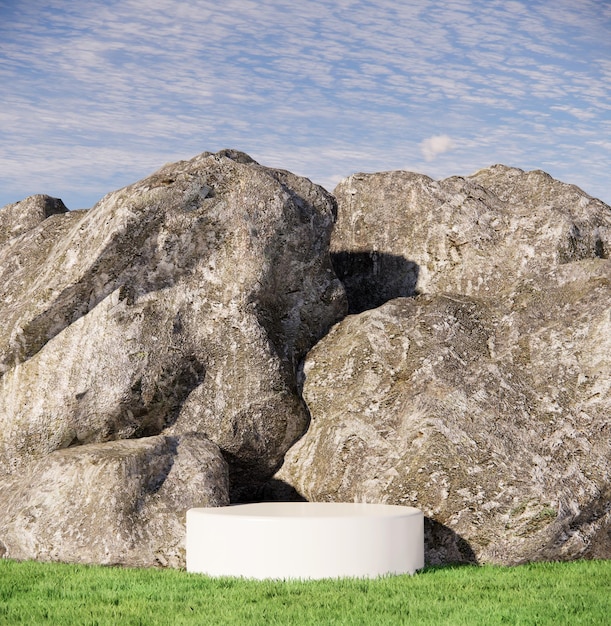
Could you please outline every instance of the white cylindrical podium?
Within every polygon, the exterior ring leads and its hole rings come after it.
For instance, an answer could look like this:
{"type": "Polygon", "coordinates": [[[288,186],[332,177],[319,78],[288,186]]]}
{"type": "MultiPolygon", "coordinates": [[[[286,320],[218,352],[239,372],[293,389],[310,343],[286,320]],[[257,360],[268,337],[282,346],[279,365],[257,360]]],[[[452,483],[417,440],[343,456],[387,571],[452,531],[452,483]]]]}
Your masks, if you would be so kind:
{"type": "Polygon", "coordinates": [[[350,503],[270,502],[211,508],[197,508],[187,511],[187,530],[186,551],[187,571],[216,576],[233,576],[258,579],[312,579],[350,577],[373,578],[389,574],[413,573],[424,566],[424,517],[420,509],[394,505],[350,503]]]}

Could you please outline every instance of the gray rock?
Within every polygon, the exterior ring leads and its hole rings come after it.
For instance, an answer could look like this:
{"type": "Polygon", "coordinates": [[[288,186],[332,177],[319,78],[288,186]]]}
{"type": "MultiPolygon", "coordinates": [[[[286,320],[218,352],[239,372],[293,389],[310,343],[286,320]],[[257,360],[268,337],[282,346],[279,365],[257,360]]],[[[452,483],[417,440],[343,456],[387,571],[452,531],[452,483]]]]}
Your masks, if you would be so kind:
{"type": "Polygon", "coordinates": [[[611,209],[583,192],[540,173],[494,165],[469,177],[436,181],[412,173],[355,174],[336,188],[337,200],[308,180],[261,166],[242,153],[229,150],[166,166],[140,182],[108,195],[89,211],[65,212],[62,202],[39,196],[0,209],[0,502],[0,557],[182,567],[184,563],[184,511],[193,506],[215,506],[258,497],[409,504],[424,509],[427,563],[468,562],[514,563],[542,559],[611,558],[611,450],[608,419],[611,400],[611,260],[611,209]],[[347,311],[345,292],[330,266],[329,247],[355,313],[332,327],[347,311]]]}
{"type": "Polygon", "coordinates": [[[338,186],[338,228],[333,237],[334,261],[345,281],[353,310],[361,312],[396,295],[408,295],[341,321],[309,354],[304,364],[304,395],[313,419],[308,432],[288,453],[275,481],[311,500],[386,502],[420,507],[426,514],[426,557],[428,563],[467,562],[515,563],[540,559],[611,558],[611,446],[609,423],[611,404],[611,263],[607,258],[610,247],[611,208],[544,174],[495,166],[466,179],[453,178],[437,183],[425,177],[403,172],[352,176],[338,186]]]}
{"type": "Polygon", "coordinates": [[[18,477],[0,482],[0,499],[3,503],[0,531],[6,558],[87,563],[185,567],[185,517],[187,509],[198,506],[223,506],[229,503],[228,467],[217,446],[194,434],[179,437],[160,436],[73,447],[53,452],[29,467],[18,477]]]}
{"type": "Polygon", "coordinates": [[[381,305],[391,298],[426,293],[450,292],[476,296],[495,296],[511,287],[520,277],[540,273],[567,262],[594,257],[607,258],[611,249],[611,214],[608,206],[575,187],[553,179],[542,171],[525,172],[519,169],[496,165],[465,178],[456,177],[435,181],[423,175],[400,171],[370,174],[355,174],[339,183],[334,192],[338,201],[338,219],[331,246],[336,271],[346,285],[352,313],[381,305]]]}
{"type": "MultiPolygon", "coordinates": [[[[0,417],[0,481],[21,493],[20,478],[31,471],[46,472],[44,463],[80,464],[80,455],[94,445],[114,447],[117,441],[161,436],[178,437],[194,432],[218,445],[229,465],[231,499],[249,498],[278,467],[287,449],[302,435],[310,418],[298,391],[297,367],[307,352],[346,311],[345,291],[333,272],[329,257],[329,240],[336,213],[335,199],[313,183],[284,171],[265,168],[240,152],[224,151],[169,165],[143,180],[106,196],[90,210],[53,215],[0,245],[0,417]]],[[[59,539],[31,553],[67,554],[59,539]]],[[[132,559],[116,546],[109,560],[132,559]]],[[[43,512],[34,528],[42,530],[48,521],[43,512]]],[[[8,526],[8,513],[0,512],[0,528],[8,526]]],[[[99,559],[100,551],[82,557],[87,560],[99,559]]],[[[81,517],[71,503],[71,516],[81,517]]]]}
{"type": "Polygon", "coordinates": [[[65,213],[69,210],[60,199],[55,198],[45,195],[34,195],[20,202],[4,206],[0,212],[0,246],[12,238],[16,237],[34,228],[44,220],[54,215],[60,215],[65,213]]]}
{"type": "Polygon", "coordinates": [[[554,287],[531,301],[527,311],[507,311],[467,296],[445,295],[395,299],[377,309],[344,319],[311,351],[306,360],[304,394],[313,418],[308,433],[291,449],[277,478],[291,484],[309,500],[382,502],[420,507],[428,517],[427,562],[470,561],[513,563],[531,560],[580,558],[592,554],[611,554],[601,549],[611,527],[608,486],[611,479],[609,421],[611,366],[610,261],[581,261],[576,268],[548,276],[554,287]]]}

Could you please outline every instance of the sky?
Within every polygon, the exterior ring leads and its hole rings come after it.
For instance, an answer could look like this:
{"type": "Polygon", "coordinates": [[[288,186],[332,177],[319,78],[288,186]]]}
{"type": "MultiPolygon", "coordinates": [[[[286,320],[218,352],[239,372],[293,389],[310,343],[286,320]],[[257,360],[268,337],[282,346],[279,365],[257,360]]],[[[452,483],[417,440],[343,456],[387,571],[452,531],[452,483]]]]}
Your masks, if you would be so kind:
{"type": "Polygon", "coordinates": [[[498,162],[527,170],[542,169],[611,205],[611,0],[0,0],[0,207],[39,192],[62,198],[69,209],[89,208],[105,194],[143,178],[166,163],[225,148],[242,150],[264,165],[287,169],[331,190],[350,173],[405,169],[438,178],[469,174],[498,162]]]}

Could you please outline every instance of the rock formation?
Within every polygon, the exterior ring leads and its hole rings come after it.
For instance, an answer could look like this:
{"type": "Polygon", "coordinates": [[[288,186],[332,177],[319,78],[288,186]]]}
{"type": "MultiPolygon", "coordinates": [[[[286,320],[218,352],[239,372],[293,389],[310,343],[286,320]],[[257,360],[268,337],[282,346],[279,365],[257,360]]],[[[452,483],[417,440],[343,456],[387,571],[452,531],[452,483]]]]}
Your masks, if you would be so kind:
{"type": "Polygon", "coordinates": [[[427,563],[470,562],[514,563],[540,559],[611,558],[611,260],[611,208],[574,187],[543,174],[494,165],[469,177],[437,181],[409,172],[355,174],[338,185],[334,197],[304,178],[259,165],[243,153],[227,150],[166,166],[143,180],[106,196],[90,210],[68,212],[61,201],[39,195],[0,209],[0,557],[180,567],[184,562],[184,515],[187,508],[263,498],[382,502],[417,506],[425,512],[427,563]]]}
{"type": "Polygon", "coordinates": [[[67,213],[68,209],[61,200],[44,195],[34,195],[20,202],[4,206],[0,212],[0,245],[12,238],[16,237],[34,228],[44,220],[54,215],[67,213]]]}
{"type": "Polygon", "coordinates": [[[513,563],[531,560],[611,557],[611,428],[611,262],[606,258],[611,247],[611,209],[572,186],[555,181],[545,174],[495,166],[465,179],[453,178],[439,182],[407,172],[352,176],[338,185],[338,224],[331,243],[338,274],[345,280],[352,311],[366,311],[342,320],[309,354],[304,364],[304,395],[312,416],[309,432],[290,450],[277,479],[290,484],[307,499],[380,502],[418,506],[427,514],[426,551],[428,563],[463,561],[513,563]],[[415,296],[395,299],[374,310],[366,310],[396,296],[415,296]]]}
{"type": "Polygon", "coordinates": [[[0,548],[8,556],[138,564],[181,563],[181,532],[176,517],[195,504],[212,506],[251,496],[278,468],[287,449],[304,433],[309,415],[297,389],[296,369],[308,350],[346,312],[345,292],[330,266],[329,240],[336,209],[334,199],[320,187],[284,171],[265,168],[240,152],[224,151],[169,165],[143,180],[106,196],[89,211],[62,212],[62,203],[39,196],[1,209],[4,241],[0,247],[0,496],[0,548]],[[151,526],[154,513],[164,518],[151,526]]]}
{"type": "Polygon", "coordinates": [[[522,276],[537,275],[549,268],[580,259],[608,257],[611,238],[608,206],[575,187],[555,180],[542,171],[525,172],[497,164],[466,178],[456,177],[435,181],[423,175],[403,171],[353,175],[338,184],[335,193],[339,207],[338,219],[331,246],[336,271],[346,285],[352,313],[358,312],[381,304],[394,297],[445,292],[481,297],[494,296],[510,287],[522,276]]]}
{"type": "Polygon", "coordinates": [[[143,566],[184,566],[185,510],[199,506],[223,506],[229,504],[227,465],[216,445],[197,435],[166,437],[160,435],[65,448],[41,458],[16,476],[5,478],[0,485],[0,494],[3,505],[0,527],[0,550],[12,558],[143,566]]]}

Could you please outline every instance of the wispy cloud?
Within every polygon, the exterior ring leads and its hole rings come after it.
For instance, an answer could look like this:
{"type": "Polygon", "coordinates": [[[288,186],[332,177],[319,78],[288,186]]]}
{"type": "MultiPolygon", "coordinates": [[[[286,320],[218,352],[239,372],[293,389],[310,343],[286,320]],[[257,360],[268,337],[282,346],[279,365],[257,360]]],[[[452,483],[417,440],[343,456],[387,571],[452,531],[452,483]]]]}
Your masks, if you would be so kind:
{"type": "Polygon", "coordinates": [[[611,47],[608,41],[611,15],[597,0],[519,0],[373,1],[355,0],[227,0],[221,4],[210,0],[82,0],[74,2],[32,0],[24,3],[0,3],[0,80],[11,87],[0,95],[0,205],[35,192],[53,192],[73,207],[90,205],[109,190],[134,180],[167,161],[225,147],[238,147],[265,163],[285,167],[330,187],[349,173],[409,167],[436,176],[467,173],[497,161],[529,169],[553,162],[552,175],[583,185],[587,191],[611,201],[607,180],[611,151],[606,145],[586,143],[599,140],[611,107],[611,47]]]}

